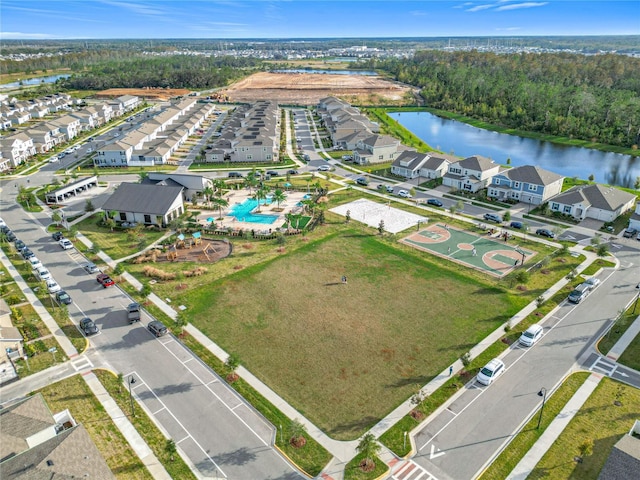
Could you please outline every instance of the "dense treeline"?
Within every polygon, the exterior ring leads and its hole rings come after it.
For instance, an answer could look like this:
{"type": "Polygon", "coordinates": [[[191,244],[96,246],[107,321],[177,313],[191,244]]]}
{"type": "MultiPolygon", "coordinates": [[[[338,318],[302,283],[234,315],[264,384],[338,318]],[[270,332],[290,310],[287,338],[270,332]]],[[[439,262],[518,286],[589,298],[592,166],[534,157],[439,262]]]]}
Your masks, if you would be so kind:
{"type": "Polygon", "coordinates": [[[197,56],[177,56],[147,57],[135,57],[99,63],[89,67],[88,71],[58,81],[60,86],[65,89],[98,90],[110,88],[137,88],[150,87],[203,89],[219,87],[226,85],[231,81],[249,73],[246,69],[257,68],[263,63],[258,59],[226,57],[212,58],[197,56]]]}
{"type": "Polygon", "coordinates": [[[409,60],[373,60],[366,66],[388,71],[399,81],[420,87],[427,106],[458,113],[499,125],[518,129],[595,141],[618,146],[631,147],[640,143],[640,59],[611,54],[590,56],[567,54],[521,54],[499,55],[474,51],[463,52],[421,51],[409,60]]]}

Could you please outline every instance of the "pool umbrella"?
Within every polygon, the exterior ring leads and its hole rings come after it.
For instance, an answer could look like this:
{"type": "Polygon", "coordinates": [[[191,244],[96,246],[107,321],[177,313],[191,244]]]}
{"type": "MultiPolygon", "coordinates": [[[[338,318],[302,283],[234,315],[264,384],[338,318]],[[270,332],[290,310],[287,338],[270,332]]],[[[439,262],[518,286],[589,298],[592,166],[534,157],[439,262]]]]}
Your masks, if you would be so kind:
{"type": "Polygon", "coordinates": [[[213,217],[209,217],[205,220],[209,223],[211,223],[215,220],[214,219],[213,217]]]}

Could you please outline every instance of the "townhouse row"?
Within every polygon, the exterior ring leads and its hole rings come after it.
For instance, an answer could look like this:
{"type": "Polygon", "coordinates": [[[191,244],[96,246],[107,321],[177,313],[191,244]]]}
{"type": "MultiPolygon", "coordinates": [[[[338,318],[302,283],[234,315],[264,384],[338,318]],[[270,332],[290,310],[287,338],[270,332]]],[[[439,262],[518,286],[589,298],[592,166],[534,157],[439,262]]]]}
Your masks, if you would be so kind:
{"type": "Polygon", "coordinates": [[[270,163],[279,161],[280,121],[279,109],[277,103],[272,101],[261,101],[253,104],[238,106],[227,119],[216,141],[205,149],[203,161],[207,163],[216,163],[229,162],[233,163],[246,162],[259,162],[270,163]]]}
{"type": "Polygon", "coordinates": [[[600,185],[576,186],[562,193],[564,177],[536,166],[527,165],[512,168],[494,163],[491,159],[478,155],[462,159],[454,156],[433,152],[421,153],[402,145],[396,138],[379,134],[379,126],[369,120],[356,108],[337,98],[329,97],[319,100],[317,112],[328,131],[334,145],[350,151],[354,163],[362,165],[391,162],[391,173],[406,179],[431,179],[442,178],[442,184],[452,190],[474,193],[485,190],[489,198],[505,202],[520,202],[535,206],[548,203],[550,210],[581,220],[588,218],[609,222],[635,207],[636,196],[613,187],[600,185]]]}
{"type": "Polygon", "coordinates": [[[205,120],[215,113],[215,105],[207,103],[200,103],[194,98],[182,98],[172,103],[158,114],[146,121],[138,128],[128,133],[113,143],[105,145],[97,150],[94,160],[95,167],[106,167],[150,166],[167,164],[175,151],[183,145],[190,135],[195,134],[205,120]]]}
{"type": "Polygon", "coordinates": [[[38,118],[40,114],[47,115],[55,113],[67,112],[56,118],[36,123],[21,131],[13,133],[10,132],[0,137],[0,172],[9,170],[18,166],[34,155],[48,152],[57,146],[73,140],[79,133],[97,128],[135,108],[141,103],[137,96],[126,95],[98,104],[90,106],[82,106],[76,111],[72,107],[79,107],[79,103],[67,94],[55,94],[36,100],[19,102],[14,99],[3,98],[2,103],[5,112],[10,112],[24,116],[28,121],[38,118]],[[45,106],[49,110],[43,114],[45,106]]]}

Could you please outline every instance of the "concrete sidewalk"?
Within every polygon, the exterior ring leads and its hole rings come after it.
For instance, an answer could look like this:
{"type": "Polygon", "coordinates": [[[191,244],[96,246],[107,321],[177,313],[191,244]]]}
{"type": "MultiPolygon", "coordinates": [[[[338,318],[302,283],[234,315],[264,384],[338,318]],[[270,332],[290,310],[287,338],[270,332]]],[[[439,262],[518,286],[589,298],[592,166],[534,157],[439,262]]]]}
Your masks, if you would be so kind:
{"type": "Polygon", "coordinates": [[[558,415],[551,423],[537,441],[517,465],[507,478],[509,480],[525,480],[531,473],[542,458],[590,396],[593,392],[603,377],[602,375],[593,373],[576,392],[558,415]]]}
{"type": "MultiPolygon", "coordinates": [[[[606,357],[611,359],[617,361],[624,351],[634,339],[634,338],[640,334],[640,316],[638,316],[632,324],[613,346],[607,354],[606,357]]],[[[613,324],[611,328],[615,327],[613,324]]]]}

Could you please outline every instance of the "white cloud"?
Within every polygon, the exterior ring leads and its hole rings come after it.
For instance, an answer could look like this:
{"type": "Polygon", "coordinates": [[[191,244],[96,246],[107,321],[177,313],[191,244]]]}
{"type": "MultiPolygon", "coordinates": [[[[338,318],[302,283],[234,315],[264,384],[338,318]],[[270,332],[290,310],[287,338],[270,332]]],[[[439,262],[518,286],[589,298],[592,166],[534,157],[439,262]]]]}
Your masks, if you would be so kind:
{"type": "Polygon", "coordinates": [[[103,3],[110,6],[123,8],[124,9],[129,10],[137,14],[147,16],[153,16],[164,15],[167,13],[166,11],[152,6],[146,5],[143,3],[135,3],[119,1],[107,0],[102,0],[102,4],[103,3]]]}
{"type": "Polygon", "coordinates": [[[47,39],[58,38],[58,36],[45,33],[35,33],[13,32],[1,32],[0,37],[7,39],[47,39]]]}
{"type": "Polygon", "coordinates": [[[497,8],[496,11],[503,11],[519,9],[526,8],[531,8],[540,7],[544,6],[548,4],[548,2],[526,2],[514,4],[504,5],[497,8]]]}
{"type": "Polygon", "coordinates": [[[517,31],[522,29],[522,27],[507,27],[503,28],[496,28],[497,31],[517,31]]]}
{"type": "Polygon", "coordinates": [[[495,4],[486,4],[484,5],[480,5],[469,8],[465,11],[471,12],[475,12],[490,9],[496,6],[495,4]]]}

